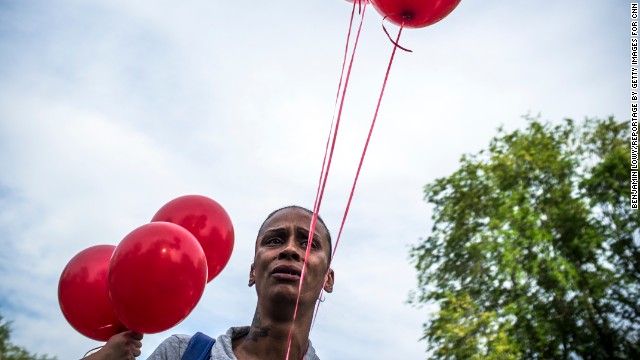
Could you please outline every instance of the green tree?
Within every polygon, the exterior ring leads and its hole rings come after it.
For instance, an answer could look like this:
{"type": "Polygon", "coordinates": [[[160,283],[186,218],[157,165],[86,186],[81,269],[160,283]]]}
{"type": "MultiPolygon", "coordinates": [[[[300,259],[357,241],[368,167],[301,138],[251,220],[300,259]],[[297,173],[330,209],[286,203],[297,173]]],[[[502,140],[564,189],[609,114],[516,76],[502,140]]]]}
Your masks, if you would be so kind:
{"type": "Polygon", "coordinates": [[[46,355],[38,355],[29,353],[27,350],[12,343],[10,340],[11,331],[10,322],[5,321],[0,313],[0,360],[56,360],[56,357],[50,357],[46,355]]]}
{"type": "Polygon", "coordinates": [[[410,258],[418,272],[418,286],[408,300],[415,305],[436,304],[438,309],[424,324],[424,338],[435,359],[640,359],[640,242],[638,233],[640,212],[630,209],[630,155],[628,122],[616,123],[613,118],[587,120],[579,125],[568,119],[556,126],[528,116],[526,129],[507,133],[501,128],[486,149],[477,154],[462,156],[458,170],[425,186],[425,200],[434,205],[432,233],[411,249],[410,258]]]}

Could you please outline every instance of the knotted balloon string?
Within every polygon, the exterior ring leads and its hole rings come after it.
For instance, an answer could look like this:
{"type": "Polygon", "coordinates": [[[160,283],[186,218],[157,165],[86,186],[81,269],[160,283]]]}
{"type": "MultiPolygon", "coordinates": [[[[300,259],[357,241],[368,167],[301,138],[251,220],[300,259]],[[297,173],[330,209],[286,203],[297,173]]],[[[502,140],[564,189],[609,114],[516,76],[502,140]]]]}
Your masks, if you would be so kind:
{"type": "MultiPolygon", "coordinates": [[[[320,177],[321,179],[317,192],[313,212],[305,256],[301,273],[297,299],[294,311],[292,325],[288,335],[288,343],[287,347],[286,360],[289,360],[293,333],[298,310],[300,297],[305,276],[308,259],[312,245],[319,212],[332,160],[339,129],[340,122],[349,80],[362,27],[367,4],[366,1],[362,7],[361,17],[348,68],[342,91],[342,95],[333,133],[330,132],[327,144],[329,143],[329,139],[333,137],[329,154],[327,160],[326,150],[320,177]],[[326,161],[326,169],[325,166],[325,159],[326,161]]],[[[345,52],[347,52],[354,12],[352,9],[352,19],[350,23],[349,32],[345,52]]],[[[341,80],[339,86],[338,92],[340,92],[341,80]]],[[[344,65],[342,71],[344,73],[344,65]]],[[[359,5],[361,0],[358,0],[359,5]]],[[[346,53],[344,58],[346,59],[346,53]]]]}
{"type": "MultiPolygon", "coordinates": [[[[360,160],[352,186],[342,219],[341,224],[332,253],[331,260],[327,274],[330,268],[331,263],[335,258],[335,256],[348,214],[362,166],[378,115],[381,103],[388,79],[397,48],[404,49],[396,44],[400,41],[399,40],[404,26],[404,21],[401,25],[395,43],[392,39],[394,45],[392,52],[385,75],[383,83],[375,111],[364,147],[361,156],[360,160]]],[[[314,323],[320,306],[321,301],[316,304],[316,308],[312,323],[314,323]]],[[[322,299],[324,286],[319,295],[322,299]]]]}
{"type": "MultiPolygon", "coordinates": [[[[394,41],[391,37],[389,33],[384,25],[384,19],[385,21],[387,17],[386,15],[383,19],[382,23],[382,27],[389,40],[394,44],[394,46],[403,50],[407,52],[412,52],[412,50],[406,48],[399,45],[399,36],[404,26],[404,22],[401,24],[400,31],[399,31],[397,39],[394,41]]],[[[394,49],[395,52],[395,47],[394,49]]]]}

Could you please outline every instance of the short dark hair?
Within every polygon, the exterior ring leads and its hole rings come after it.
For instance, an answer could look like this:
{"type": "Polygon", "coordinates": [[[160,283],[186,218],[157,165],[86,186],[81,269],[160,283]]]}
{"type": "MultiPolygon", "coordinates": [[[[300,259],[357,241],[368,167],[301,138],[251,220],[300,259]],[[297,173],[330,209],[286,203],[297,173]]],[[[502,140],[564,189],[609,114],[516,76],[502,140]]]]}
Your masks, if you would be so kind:
{"type": "MultiPolygon", "coordinates": [[[[265,223],[277,213],[283,210],[290,209],[297,209],[305,211],[313,217],[314,212],[302,206],[296,205],[288,205],[290,206],[285,206],[274,211],[269,214],[263,222],[260,227],[258,232],[258,236],[262,231],[265,223]]],[[[329,246],[329,252],[328,263],[330,266],[332,254],[332,244],[330,231],[318,213],[317,219],[325,228],[327,234],[327,238],[329,246]]]]}

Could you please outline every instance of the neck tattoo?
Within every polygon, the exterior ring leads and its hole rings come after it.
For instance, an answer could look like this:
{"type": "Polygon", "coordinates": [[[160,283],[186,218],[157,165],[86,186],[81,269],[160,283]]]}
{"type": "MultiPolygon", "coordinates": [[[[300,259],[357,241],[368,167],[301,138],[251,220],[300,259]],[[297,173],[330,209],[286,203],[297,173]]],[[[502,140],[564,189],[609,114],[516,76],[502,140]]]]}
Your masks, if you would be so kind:
{"type": "Polygon", "coordinates": [[[269,333],[270,328],[267,326],[262,326],[260,319],[260,313],[256,310],[251,326],[248,336],[249,339],[256,341],[263,337],[267,337],[269,333]]]}

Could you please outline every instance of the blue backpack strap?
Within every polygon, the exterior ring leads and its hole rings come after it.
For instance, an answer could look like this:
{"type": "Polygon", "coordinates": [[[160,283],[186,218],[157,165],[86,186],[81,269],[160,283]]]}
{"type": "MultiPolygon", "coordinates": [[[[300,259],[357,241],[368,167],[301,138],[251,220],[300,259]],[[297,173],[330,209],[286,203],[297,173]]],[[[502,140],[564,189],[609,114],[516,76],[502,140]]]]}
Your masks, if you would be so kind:
{"type": "Polygon", "coordinates": [[[216,340],[200,332],[198,332],[192,336],[185,351],[183,355],[182,360],[206,360],[210,359],[211,350],[216,340]]]}

